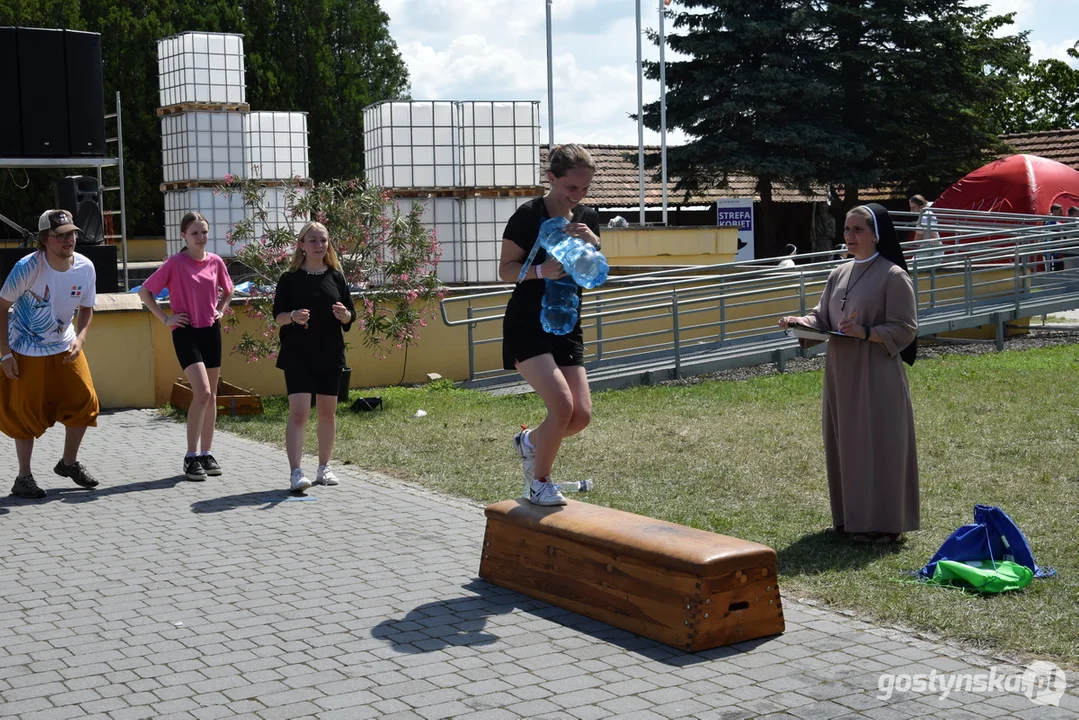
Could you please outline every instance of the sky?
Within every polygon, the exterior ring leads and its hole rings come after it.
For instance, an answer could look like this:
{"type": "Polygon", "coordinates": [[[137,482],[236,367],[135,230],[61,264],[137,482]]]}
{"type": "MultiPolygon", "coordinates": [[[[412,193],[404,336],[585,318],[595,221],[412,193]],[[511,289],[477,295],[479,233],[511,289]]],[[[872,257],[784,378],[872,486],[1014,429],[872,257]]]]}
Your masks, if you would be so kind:
{"type": "MultiPolygon", "coordinates": [[[[539,100],[543,143],[548,139],[546,8],[544,0],[381,0],[381,6],[390,18],[390,32],[409,68],[413,100],[539,100]]],[[[555,142],[637,145],[638,125],[629,116],[638,110],[634,0],[552,0],[555,142]]],[[[992,14],[1017,13],[1012,32],[1028,30],[1033,59],[1058,58],[1079,67],[1065,53],[1079,38],[1079,0],[987,0],[992,14]]],[[[642,28],[658,29],[658,0],[642,0],[642,28]]],[[[644,80],[644,103],[655,101],[659,96],[659,82],[644,80]]],[[[645,59],[658,60],[658,48],[646,39],[641,45],[645,59]]],[[[645,143],[659,145],[659,133],[645,129],[645,143]]],[[[685,140],[679,132],[670,132],[667,143],[676,145],[685,140]]]]}

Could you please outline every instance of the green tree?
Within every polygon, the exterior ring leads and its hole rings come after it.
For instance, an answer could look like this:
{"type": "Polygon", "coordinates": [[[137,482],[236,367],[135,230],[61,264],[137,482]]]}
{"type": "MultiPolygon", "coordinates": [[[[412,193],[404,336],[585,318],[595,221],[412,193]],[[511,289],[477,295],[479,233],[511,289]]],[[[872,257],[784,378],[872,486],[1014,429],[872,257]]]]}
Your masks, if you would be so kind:
{"type": "MultiPolygon", "coordinates": [[[[812,184],[843,188],[835,213],[857,202],[861,187],[923,188],[958,177],[1002,147],[987,109],[1011,88],[1006,72],[1028,53],[1025,35],[994,37],[998,30],[1011,22],[1011,16],[987,18],[984,6],[972,7],[959,0],[836,0],[822,4],[808,0],[684,0],[673,15],[675,31],[669,35],[670,48],[689,57],[666,64],[668,126],[682,129],[692,140],[669,154],[669,170],[681,179],[676,190],[723,186],[729,173],[743,173],[758,178],[762,223],[761,253],[775,255],[780,243],[767,225],[773,184],[778,181],[801,186],[812,184]]],[[[646,106],[645,123],[658,130],[659,102],[646,106]]],[[[658,66],[647,67],[649,77],[658,78],[658,66]]]]}
{"type": "MultiPolygon", "coordinates": [[[[679,180],[674,191],[690,193],[705,188],[725,187],[731,173],[745,173],[756,177],[761,206],[757,237],[760,254],[775,255],[780,245],[772,227],[772,191],[776,182],[806,186],[820,178],[819,168],[836,152],[852,153],[855,141],[826,110],[837,91],[823,82],[821,50],[812,42],[816,17],[812,4],[798,0],[683,0],[684,12],[673,13],[675,31],[667,36],[671,49],[689,58],[666,63],[668,127],[682,129],[691,139],[687,144],[668,149],[668,169],[679,180]]],[[[659,129],[659,102],[645,106],[645,123],[653,129],[659,129]]],[[[648,63],[645,75],[658,80],[658,64],[648,63]]]]}
{"type": "MultiPolygon", "coordinates": [[[[1002,133],[1024,133],[1079,128],[1079,69],[1059,59],[1044,59],[1023,67],[1017,74],[1013,91],[989,110],[1002,133]]],[[[1066,51],[1072,59],[1079,60],[1079,41],[1066,51]]]]}

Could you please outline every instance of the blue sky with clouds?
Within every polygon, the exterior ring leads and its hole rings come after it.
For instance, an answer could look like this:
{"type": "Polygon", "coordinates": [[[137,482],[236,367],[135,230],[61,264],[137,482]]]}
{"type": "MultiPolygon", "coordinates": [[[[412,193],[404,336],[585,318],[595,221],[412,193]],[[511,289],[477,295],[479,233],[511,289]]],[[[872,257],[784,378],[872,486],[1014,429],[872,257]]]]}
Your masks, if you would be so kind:
{"type": "MultiPolygon", "coordinates": [[[[390,30],[410,70],[413,98],[429,100],[540,100],[544,142],[547,136],[546,6],[544,0],[380,0],[390,19],[390,30]]],[[[637,110],[637,87],[634,0],[553,0],[555,142],[574,141],[595,144],[637,144],[637,125],[627,116],[637,110]]],[[[1079,0],[993,0],[987,3],[994,14],[1016,12],[1014,31],[1027,30],[1034,58],[1058,58],[1079,66],[1065,53],[1079,38],[1079,0]]],[[[642,0],[642,27],[655,29],[658,25],[658,0],[642,0]]],[[[658,82],[644,81],[644,102],[658,98],[658,82]]],[[[658,59],[658,49],[646,41],[643,48],[646,59],[658,59]]],[[[645,130],[645,142],[658,145],[658,134],[645,130]]],[[[683,139],[673,132],[668,139],[673,145],[683,139]]]]}

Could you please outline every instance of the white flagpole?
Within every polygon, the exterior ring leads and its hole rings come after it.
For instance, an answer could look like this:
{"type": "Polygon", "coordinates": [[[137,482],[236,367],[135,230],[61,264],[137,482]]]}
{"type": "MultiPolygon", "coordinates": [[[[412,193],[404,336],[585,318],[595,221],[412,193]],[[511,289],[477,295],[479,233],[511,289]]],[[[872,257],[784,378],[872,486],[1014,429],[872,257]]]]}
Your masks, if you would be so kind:
{"type": "Polygon", "coordinates": [[[665,59],[665,0],[658,0],[659,10],[659,57],[660,79],[661,141],[662,222],[665,227],[668,222],[667,169],[666,104],[665,59]]]}
{"type": "Polygon", "coordinates": [[[640,223],[642,227],[646,225],[645,204],[644,139],[643,110],[643,71],[642,48],[641,5],[641,0],[636,0],[636,27],[637,35],[636,39],[638,83],[638,126],[639,148],[639,171],[640,223]]]}
{"type": "Polygon", "coordinates": [[[549,153],[554,149],[554,132],[553,127],[554,123],[553,100],[553,62],[552,39],[552,0],[546,0],[546,22],[548,93],[548,109],[549,153]]]}

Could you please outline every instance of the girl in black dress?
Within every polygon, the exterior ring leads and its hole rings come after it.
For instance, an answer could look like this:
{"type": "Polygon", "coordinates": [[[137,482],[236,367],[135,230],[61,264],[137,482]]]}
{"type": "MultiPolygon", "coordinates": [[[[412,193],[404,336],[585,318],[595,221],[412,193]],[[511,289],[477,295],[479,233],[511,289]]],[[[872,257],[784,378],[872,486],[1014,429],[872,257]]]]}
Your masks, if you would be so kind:
{"type": "Polygon", "coordinates": [[[595,164],[586,149],[574,143],[555,147],[550,156],[547,175],[550,189],[545,195],[522,205],[509,220],[503,235],[499,271],[502,281],[518,283],[505,309],[503,332],[503,359],[505,369],[516,369],[545,403],[548,416],[533,430],[524,429],[513,438],[514,446],[522,461],[527,496],[531,502],[541,505],[564,505],[566,501],[549,477],[562,439],[582,431],[590,423],[592,404],[584,363],[583,333],[580,322],[566,335],[556,335],[543,331],[540,315],[546,279],[556,279],[566,275],[561,263],[539,248],[531,263],[526,265],[528,257],[537,241],[540,226],[547,218],[562,216],[569,220],[564,232],[599,247],[599,219],[596,209],[579,204],[586,194],[595,172],[595,164]]]}
{"type": "Polygon", "coordinates": [[[313,485],[301,468],[305,430],[311,406],[311,394],[316,396],[319,463],[314,484],[335,485],[340,483],[329,466],[335,435],[335,417],[341,374],[345,364],[343,332],[349,330],[356,316],[351,294],[325,226],[318,222],[308,222],[300,231],[290,269],[282,275],[277,286],[273,309],[275,320],[280,327],[281,348],[276,365],[284,371],[289,404],[289,415],[286,432],[286,448],[291,469],[290,490],[300,492],[313,485]]]}

